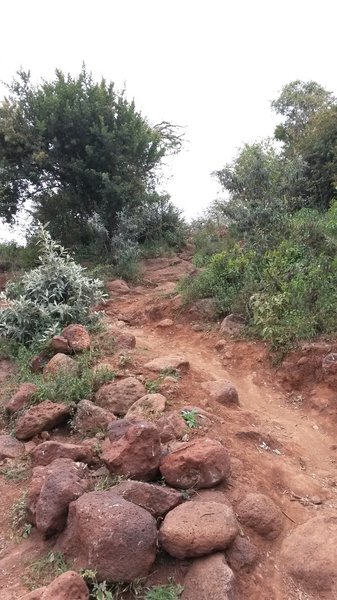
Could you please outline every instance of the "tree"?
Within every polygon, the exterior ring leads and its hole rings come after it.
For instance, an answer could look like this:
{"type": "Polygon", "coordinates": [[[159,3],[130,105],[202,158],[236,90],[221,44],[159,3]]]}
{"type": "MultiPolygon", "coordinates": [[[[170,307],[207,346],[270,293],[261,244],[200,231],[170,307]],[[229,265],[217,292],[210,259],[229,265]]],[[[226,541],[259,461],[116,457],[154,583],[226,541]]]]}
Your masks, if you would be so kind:
{"type": "Polygon", "coordinates": [[[284,142],[286,147],[294,150],[297,140],[302,137],[304,131],[311,119],[316,113],[321,111],[334,104],[335,99],[331,92],[327,91],[320,85],[314,81],[304,82],[299,80],[295,80],[284,86],[279,97],[271,103],[273,110],[284,118],[284,122],[277,126],[275,132],[275,138],[280,141],[284,142]]]}
{"type": "Polygon", "coordinates": [[[0,105],[0,216],[10,223],[21,207],[30,201],[36,219],[53,222],[53,234],[64,241],[69,231],[73,237],[77,230],[85,242],[90,219],[98,219],[111,239],[116,225],[116,215],[123,209],[141,205],[150,193],[154,192],[158,177],[158,170],[165,156],[179,151],[182,143],[182,137],[177,128],[166,122],[153,126],[136,110],[135,103],[127,100],[124,92],[116,93],[113,83],[108,83],[103,79],[97,84],[83,66],[81,73],[76,78],[57,70],[54,79],[34,86],[31,81],[30,74],[19,70],[18,77],[8,86],[9,94],[0,105]]]}

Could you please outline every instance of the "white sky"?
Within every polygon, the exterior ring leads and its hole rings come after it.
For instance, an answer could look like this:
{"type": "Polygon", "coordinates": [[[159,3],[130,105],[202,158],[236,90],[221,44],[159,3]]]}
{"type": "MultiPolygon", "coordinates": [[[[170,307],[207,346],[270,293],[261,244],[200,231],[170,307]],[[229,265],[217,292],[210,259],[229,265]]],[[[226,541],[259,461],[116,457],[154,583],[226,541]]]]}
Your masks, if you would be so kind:
{"type": "MultiPolygon", "coordinates": [[[[135,98],[136,105],[153,123],[165,120],[185,126],[188,141],[183,152],[170,165],[170,179],[166,186],[176,204],[183,209],[188,217],[195,216],[220,192],[218,186],[209,174],[231,160],[240,144],[273,134],[276,120],[270,109],[270,101],[278,96],[282,86],[294,79],[314,80],[336,93],[336,29],[337,3],[332,0],[207,0],[76,0],[1,0],[0,79],[9,82],[20,65],[31,70],[34,79],[51,77],[56,66],[77,75],[83,60],[97,78],[104,76],[121,88],[125,82],[128,96],[135,98]]],[[[0,227],[0,238],[8,237],[8,231],[0,227]]],[[[0,86],[0,96],[5,92],[0,86]]]]}

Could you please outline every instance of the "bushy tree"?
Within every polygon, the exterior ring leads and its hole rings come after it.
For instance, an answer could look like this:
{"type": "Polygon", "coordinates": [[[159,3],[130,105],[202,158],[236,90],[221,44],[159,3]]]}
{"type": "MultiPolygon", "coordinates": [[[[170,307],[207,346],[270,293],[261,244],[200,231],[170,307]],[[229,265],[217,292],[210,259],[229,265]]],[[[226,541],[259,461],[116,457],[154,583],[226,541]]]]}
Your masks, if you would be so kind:
{"type": "Polygon", "coordinates": [[[97,84],[83,66],[80,76],[73,77],[57,70],[54,79],[33,86],[30,74],[22,71],[8,88],[8,97],[0,104],[0,216],[11,222],[22,205],[30,201],[36,219],[53,222],[53,235],[67,242],[76,235],[84,243],[90,236],[89,220],[98,216],[110,239],[116,229],[116,215],[125,208],[140,206],[155,189],[159,168],[165,155],[179,151],[181,144],[181,136],[175,127],[166,122],[153,126],[136,110],[135,103],[127,100],[124,92],[118,93],[113,84],[102,80],[97,84]]]}

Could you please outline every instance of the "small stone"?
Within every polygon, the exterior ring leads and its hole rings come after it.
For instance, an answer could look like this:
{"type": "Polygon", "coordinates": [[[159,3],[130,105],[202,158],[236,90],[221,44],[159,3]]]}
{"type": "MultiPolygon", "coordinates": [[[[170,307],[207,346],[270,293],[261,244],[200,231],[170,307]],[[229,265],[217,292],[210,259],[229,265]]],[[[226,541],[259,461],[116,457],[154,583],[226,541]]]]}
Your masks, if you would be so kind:
{"type": "Polygon", "coordinates": [[[11,414],[13,414],[23,408],[24,405],[29,402],[38,389],[36,385],[32,383],[23,383],[17,391],[12,397],[5,405],[5,409],[11,414]]]}
{"type": "Polygon", "coordinates": [[[138,416],[140,417],[147,418],[158,415],[164,412],[166,405],[166,398],[162,394],[156,393],[151,394],[147,394],[132,404],[127,413],[125,418],[138,416]]]}
{"type": "Polygon", "coordinates": [[[119,416],[124,416],[135,401],[142,397],[147,393],[144,385],[134,377],[130,377],[103,385],[96,394],[95,399],[97,405],[110,411],[119,416]]]}
{"type": "Polygon", "coordinates": [[[77,404],[75,416],[73,420],[73,426],[76,431],[82,434],[89,434],[94,435],[94,434],[106,431],[110,423],[116,420],[116,416],[111,412],[94,404],[94,403],[88,400],[82,400],[77,404]]]}
{"type": "Polygon", "coordinates": [[[120,279],[114,279],[116,280],[109,281],[107,284],[107,288],[110,293],[115,295],[118,294],[127,294],[131,291],[130,288],[124,280],[120,279]]]}
{"type": "Polygon", "coordinates": [[[126,481],[114,486],[112,490],[114,494],[121,496],[126,500],[141,506],[149,512],[154,518],[162,517],[171,510],[180,504],[183,500],[182,494],[177,490],[164,486],[156,485],[138,481],[126,481]]]}
{"type": "Polygon", "coordinates": [[[183,592],[180,600],[234,600],[235,596],[235,578],[233,572],[227,564],[223,553],[215,553],[215,554],[194,560],[184,580],[183,592]]]}
{"type": "Polygon", "coordinates": [[[259,555],[257,549],[251,541],[245,537],[237,536],[232,545],[227,549],[226,554],[227,559],[230,566],[234,571],[242,570],[248,572],[252,570],[257,564],[259,559],[259,555]]]}
{"type": "Polygon", "coordinates": [[[73,359],[65,354],[57,353],[46,365],[43,372],[45,377],[49,377],[58,375],[62,373],[73,375],[78,375],[79,370],[79,366],[77,362],[73,359]]]}
{"type": "Polygon", "coordinates": [[[184,436],[188,431],[187,426],[184,420],[179,413],[172,411],[165,414],[156,421],[156,425],[158,429],[160,434],[160,438],[162,443],[166,443],[175,440],[182,440],[184,436]]]}
{"type": "Polygon", "coordinates": [[[237,508],[238,517],[241,523],[252,528],[257,533],[266,538],[271,540],[278,537],[283,527],[283,521],[281,512],[270,498],[262,494],[256,493],[250,493],[240,502],[237,508]]]}
{"type": "Polygon", "coordinates": [[[167,328],[173,326],[174,323],[172,319],[167,318],[162,320],[157,323],[157,327],[163,328],[167,328]]]}
{"type": "Polygon", "coordinates": [[[204,382],[200,385],[208,394],[211,399],[212,400],[224,405],[239,405],[239,400],[238,393],[235,387],[227,380],[218,380],[214,381],[204,382]]]}
{"type": "Polygon", "coordinates": [[[145,364],[144,367],[152,371],[159,372],[167,370],[182,369],[189,369],[189,361],[182,355],[168,355],[158,358],[154,359],[145,364]]]}

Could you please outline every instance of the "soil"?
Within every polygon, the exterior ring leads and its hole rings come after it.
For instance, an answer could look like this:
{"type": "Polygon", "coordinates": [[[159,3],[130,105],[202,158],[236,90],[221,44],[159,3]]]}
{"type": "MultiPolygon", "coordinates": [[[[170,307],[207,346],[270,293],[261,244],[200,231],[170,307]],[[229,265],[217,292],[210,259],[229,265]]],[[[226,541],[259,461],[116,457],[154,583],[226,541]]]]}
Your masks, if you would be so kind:
{"type": "MultiPolygon", "coordinates": [[[[259,550],[259,563],[250,573],[236,572],[236,600],[312,600],[333,598],[333,596],[306,593],[285,575],[280,558],[280,548],[284,537],[298,525],[315,516],[326,514],[337,508],[337,452],[334,408],[337,398],[333,385],[312,379],[309,388],[305,379],[293,388],[284,374],[287,369],[296,368],[295,362],[278,369],[272,366],[266,345],[253,341],[227,339],[219,352],[215,347],[220,338],[216,324],[191,322],[191,315],[183,306],[175,290],[176,282],[184,275],[194,273],[188,256],[147,261],[144,265],[144,282],[124,295],[115,295],[103,306],[108,322],[124,321],[126,330],[136,336],[136,348],[112,355],[107,351],[109,361],[124,375],[133,374],[144,380],[157,378],[158,374],[147,372],[143,365],[153,358],[171,354],[183,354],[190,361],[190,369],[182,374],[178,380],[165,383],[162,393],[168,398],[168,410],[190,406],[200,407],[208,413],[199,429],[190,429],[190,436],[210,437],[222,441],[230,453],[232,464],[232,474],[228,485],[220,487],[235,508],[247,493],[256,492],[268,495],[281,510],[284,518],[282,534],[275,541],[267,541],[251,531],[243,531],[259,550]],[[215,379],[227,379],[238,389],[240,406],[225,406],[208,399],[200,383],[215,379]],[[159,328],[157,323],[166,318],[173,319],[173,326],[159,328]],[[312,403],[312,396],[319,397],[319,403],[312,403]]],[[[17,600],[28,590],[24,576],[27,564],[50,546],[34,531],[26,540],[14,540],[11,525],[11,509],[28,483],[11,483],[0,474],[0,494],[2,500],[0,518],[0,600],[17,600]]],[[[154,568],[148,579],[147,585],[166,583],[169,576],[181,584],[189,561],[176,561],[161,552],[154,568]]],[[[2,373],[10,375],[10,366],[4,362],[2,373]]],[[[57,432],[52,438],[62,438],[64,432],[57,432]]]]}

